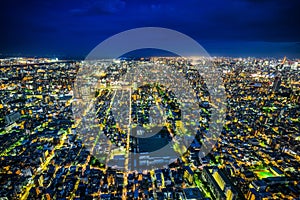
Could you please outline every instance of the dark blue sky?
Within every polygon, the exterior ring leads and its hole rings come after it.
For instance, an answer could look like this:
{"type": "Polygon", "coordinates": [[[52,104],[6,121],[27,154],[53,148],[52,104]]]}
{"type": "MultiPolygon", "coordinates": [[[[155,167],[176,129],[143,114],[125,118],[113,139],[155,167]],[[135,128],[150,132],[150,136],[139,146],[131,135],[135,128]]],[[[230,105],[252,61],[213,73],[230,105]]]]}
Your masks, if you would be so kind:
{"type": "Polygon", "coordinates": [[[170,28],[184,33],[198,41],[211,55],[271,57],[282,57],[286,55],[291,58],[296,57],[300,58],[300,0],[212,0],[208,1],[200,0],[167,0],[161,1],[151,0],[135,0],[131,1],[113,0],[51,0],[47,1],[39,0],[1,0],[0,5],[0,51],[1,55],[56,56],[85,57],[95,46],[108,37],[125,30],[139,27],[152,26],[170,28]]]}

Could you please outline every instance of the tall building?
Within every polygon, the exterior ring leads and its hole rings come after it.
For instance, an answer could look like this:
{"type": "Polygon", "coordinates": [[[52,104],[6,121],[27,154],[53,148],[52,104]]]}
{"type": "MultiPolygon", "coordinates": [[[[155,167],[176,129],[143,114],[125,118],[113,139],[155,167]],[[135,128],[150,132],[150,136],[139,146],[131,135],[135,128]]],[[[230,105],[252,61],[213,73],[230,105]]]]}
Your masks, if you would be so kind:
{"type": "Polygon", "coordinates": [[[211,190],[216,200],[234,200],[238,199],[238,193],[234,188],[231,182],[221,170],[217,167],[211,167],[205,166],[202,173],[202,177],[205,182],[207,182],[208,186],[211,190]]]}
{"type": "Polygon", "coordinates": [[[281,77],[280,76],[276,76],[273,83],[273,91],[278,91],[280,89],[281,81],[281,77]]]}

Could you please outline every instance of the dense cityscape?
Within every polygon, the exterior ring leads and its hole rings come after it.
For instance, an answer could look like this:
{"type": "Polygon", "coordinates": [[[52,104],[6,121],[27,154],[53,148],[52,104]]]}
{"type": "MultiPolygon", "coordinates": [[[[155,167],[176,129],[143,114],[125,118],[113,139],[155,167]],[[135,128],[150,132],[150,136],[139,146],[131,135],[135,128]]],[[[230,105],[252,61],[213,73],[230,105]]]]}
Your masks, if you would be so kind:
{"type": "Polygon", "coordinates": [[[212,62],[220,72],[226,94],[224,115],[225,119],[221,133],[209,154],[199,157],[200,148],[212,139],[208,137],[211,111],[214,107],[204,79],[188,58],[174,57],[158,57],[114,60],[107,64],[106,71],[89,75],[96,80],[96,87],[91,90],[93,94],[93,106],[87,107],[76,115],[77,110],[84,101],[74,88],[74,83],[81,68],[95,67],[86,61],[75,61],[41,58],[16,58],[0,59],[0,199],[163,199],[218,199],[223,200],[300,199],[300,60],[285,58],[280,59],[213,57],[212,62]],[[156,64],[170,66],[181,72],[193,89],[198,103],[199,120],[193,119],[193,115],[183,117],[189,122],[196,120],[198,125],[192,143],[184,149],[175,144],[171,147],[182,155],[170,164],[168,155],[152,158],[148,153],[161,148],[172,141],[176,135],[185,134],[185,126],[181,114],[181,102],[167,86],[159,84],[145,84],[139,87],[135,85],[117,86],[116,82],[132,68],[155,65],[156,64]],[[125,101],[119,103],[130,108],[127,114],[117,112],[113,107],[118,91],[125,101]],[[157,126],[162,126],[161,131],[150,138],[140,137],[146,130],[150,131],[157,126]],[[128,120],[132,122],[131,130],[127,130],[118,120],[128,120]],[[169,165],[163,168],[157,168],[155,164],[165,162],[169,165]],[[134,158],[136,153],[142,153],[144,157],[134,158]]]}

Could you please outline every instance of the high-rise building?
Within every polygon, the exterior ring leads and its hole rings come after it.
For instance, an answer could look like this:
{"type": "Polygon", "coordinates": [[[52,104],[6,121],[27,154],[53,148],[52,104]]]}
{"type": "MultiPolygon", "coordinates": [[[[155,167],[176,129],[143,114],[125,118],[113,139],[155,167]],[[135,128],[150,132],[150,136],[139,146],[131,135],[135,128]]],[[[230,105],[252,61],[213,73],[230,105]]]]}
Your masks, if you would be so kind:
{"type": "Polygon", "coordinates": [[[217,167],[211,167],[205,166],[203,169],[202,176],[203,180],[207,182],[209,187],[213,193],[215,199],[220,200],[234,200],[238,199],[238,193],[234,188],[231,182],[230,181],[222,171],[217,167]]]}
{"type": "Polygon", "coordinates": [[[273,83],[273,91],[278,91],[280,89],[281,81],[281,77],[280,76],[276,76],[273,83]]]}

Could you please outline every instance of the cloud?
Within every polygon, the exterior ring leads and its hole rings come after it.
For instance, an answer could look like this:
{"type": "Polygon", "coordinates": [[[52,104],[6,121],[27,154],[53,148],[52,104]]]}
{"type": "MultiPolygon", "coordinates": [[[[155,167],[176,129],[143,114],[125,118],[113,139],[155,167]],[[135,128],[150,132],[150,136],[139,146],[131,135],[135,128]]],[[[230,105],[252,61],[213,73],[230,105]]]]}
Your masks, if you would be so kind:
{"type": "Polygon", "coordinates": [[[99,1],[87,1],[83,6],[83,8],[78,8],[70,9],[70,13],[75,16],[86,16],[105,15],[114,14],[124,9],[126,4],[125,1],[119,0],[101,0],[99,1]]]}

